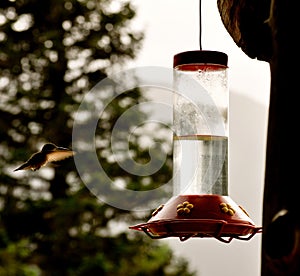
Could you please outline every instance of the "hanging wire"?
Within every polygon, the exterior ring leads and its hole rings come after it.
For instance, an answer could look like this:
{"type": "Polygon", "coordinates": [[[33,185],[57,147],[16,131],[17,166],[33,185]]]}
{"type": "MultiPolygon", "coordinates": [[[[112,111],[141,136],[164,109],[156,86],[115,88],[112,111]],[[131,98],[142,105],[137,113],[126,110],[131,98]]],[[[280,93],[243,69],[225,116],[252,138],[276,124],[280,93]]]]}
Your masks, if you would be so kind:
{"type": "Polygon", "coordinates": [[[202,16],[201,5],[201,0],[199,0],[199,42],[200,50],[202,50],[202,21],[201,14],[202,16]]]}

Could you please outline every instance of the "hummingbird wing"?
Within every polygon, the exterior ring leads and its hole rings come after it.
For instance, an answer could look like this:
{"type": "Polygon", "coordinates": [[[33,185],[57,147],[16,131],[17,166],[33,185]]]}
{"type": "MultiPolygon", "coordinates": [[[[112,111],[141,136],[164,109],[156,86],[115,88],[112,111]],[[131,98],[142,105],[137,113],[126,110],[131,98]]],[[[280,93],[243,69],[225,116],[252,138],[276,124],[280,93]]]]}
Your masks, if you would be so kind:
{"type": "Polygon", "coordinates": [[[47,162],[55,162],[60,161],[67,158],[72,157],[75,153],[71,150],[57,150],[59,151],[55,151],[47,153],[47,162]]]}

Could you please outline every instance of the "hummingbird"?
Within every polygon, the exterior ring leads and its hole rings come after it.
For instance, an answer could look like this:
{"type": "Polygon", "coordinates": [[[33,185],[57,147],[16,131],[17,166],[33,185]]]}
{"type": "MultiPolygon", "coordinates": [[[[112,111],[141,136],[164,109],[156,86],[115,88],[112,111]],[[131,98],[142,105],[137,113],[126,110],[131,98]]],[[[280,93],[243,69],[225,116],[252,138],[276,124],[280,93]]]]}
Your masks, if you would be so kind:
{"type": "Polygon", "coordinates": [[[71,157],[75,154],[75,152],[67,148],[61,147],[59,147],[52,143],[46,143],[39,152],[33,154],[27,161],[13,171],[24,170],[30,170],[35,171],[46,165],[51,162],[56,162],[71,157]]]}

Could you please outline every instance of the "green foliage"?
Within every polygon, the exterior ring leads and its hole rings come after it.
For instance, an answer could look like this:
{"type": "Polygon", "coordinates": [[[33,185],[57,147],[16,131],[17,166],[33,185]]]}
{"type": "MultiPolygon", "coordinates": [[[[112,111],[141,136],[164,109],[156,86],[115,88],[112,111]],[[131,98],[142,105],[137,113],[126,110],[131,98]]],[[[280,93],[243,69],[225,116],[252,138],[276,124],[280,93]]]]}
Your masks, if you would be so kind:
{"type": "MultiPolygon", "coordinates": [[[[16,1],[0,0],[0,134],[1,138],[0,153],[0,275],[186,275],[190,275],[186,261],[176,258],[167,246],[151,239],[143,234],[128,230],[128,226],[147,219],[148,213],[142,214],[113,207],[96,198],[84,184],[77,171],[72,159],[64,160],[56,167],[44,168],[35,172],[12,172],[47,141],[65,147],[71,147],[74,117],[83,98],[96,84],[135,56],[141,45],[143,34],[135,30],[131,23],[135,16],[135,12],[130,2],[107,0],[67,0],[57,1],[21,0],[16,1]]],[[[157,187],[167,182],[171,177],[171,153],[167,152],[167,160],[159,172],[145,178],[133,175],[120,168],[116,162],[111,160],[110,141],[112,130],[120,115],[129,108],[145,100],[139,90],[134,89],[120,95],[106,107],[103,115],[99,120],[95,134],[98,157],[106,172],[114,180],[122,179],[127,187],[133,190],[145,190],[157,187]]],[[[139,143],[142,134],[132,134],[130,148],[136,161],[140,163],[147,163],[149,159],[148,151],[139,143]]],[[[124,133],[147,115],[141,112],[139,118],[132,116],[124,129],[124,133]]],[[[100,104],[114,95],[104,92],[92,101],[100,104]]],[[[96,172],[88,176],[94,181],[101,183],[101,176],[96,172]]],[[[160,137],[159,142],[165,143],[164,139],[160,137]]]]}

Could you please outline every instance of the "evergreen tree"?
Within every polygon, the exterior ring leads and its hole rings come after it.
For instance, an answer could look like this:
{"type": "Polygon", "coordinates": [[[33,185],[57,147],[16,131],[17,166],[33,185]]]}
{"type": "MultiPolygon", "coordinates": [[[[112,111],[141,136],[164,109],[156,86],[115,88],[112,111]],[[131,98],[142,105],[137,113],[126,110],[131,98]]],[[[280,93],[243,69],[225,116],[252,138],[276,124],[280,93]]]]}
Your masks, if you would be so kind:
{"type": "MultiPolygon", "coordinates": [[[[119,69],[128,61],[134,58],[141,45],[143,34],[132,27],[131,23],[135,16],[135,12],[130,2],[107,0],[69,0],[55,1],[23,0],[17,1],[1,0],[0,7],[0,170],[0,275],[194,275],[188,269],[187,262],[183,259],[178,259],[166,245],[150,239],[145,235],[128,230],[128,225],[134,224],[139,220],[147,220],[149,213],[142,214],[114,207],[98,199],[84,183],[78,173],[73,159],[64,160],[56,167],[44,168],[35,172],[12,172],[23,162],[34,152],[40,150],[44,143],[51,142],[64,147],[72,147],[72,131],[76,112],[85,96],[97,83],[105,78],[107,74],[119,69]]],[[[107,175],[114,179],[122,179],[127,187],[133,190],[148,190],[167,182],[171,177],[171,152],[167,153],[167,160],[158,172],[150,176],[141,177],[133,175],[120,168],[116,162],[110,159],[110,142],[113,128],[120,115],[129,108],[145,100],[137,88],[117,96],[107,106],[95,133],[98,157],[107,175]]],[[[137,162],[146,163],[149,159],[149,155],[139,142],[140,133],[132,135],[130,146],[137,162]]],[[[103,92],[94,101],[99,102],[112,96],[103,92]]],[[[101,183],[101,177],[96,173],[89,177],[101,183]]],[[[141,118],[133,117],[130,123],[134,126],[141,118]]]]}

